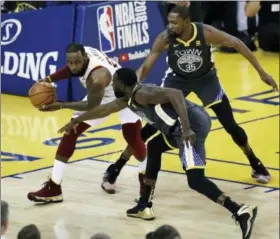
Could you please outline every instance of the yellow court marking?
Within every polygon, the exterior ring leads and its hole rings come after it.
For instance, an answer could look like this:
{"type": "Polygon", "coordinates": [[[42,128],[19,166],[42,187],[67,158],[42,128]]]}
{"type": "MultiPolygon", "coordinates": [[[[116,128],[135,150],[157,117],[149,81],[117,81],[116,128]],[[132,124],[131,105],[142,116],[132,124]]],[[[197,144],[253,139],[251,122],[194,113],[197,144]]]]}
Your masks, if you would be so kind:
{"type": "MultiPolygon", "coordinates": [[[[215,53],[216,63],[220,80],[231,102],[236,120],[244,128],[248,135],[250,143],[256,154],[270,170],[273,178],[268,187],[279,187],[279,95],[269,91],[270,89],[260,80],[258,75],[246,60],[238,54],[229,54],[215,53]]],[[[38,112],[30,103],[27,98],[2,94],[1,135],[2,139],[1,144],[1,173],[2,177],[19,174],[52,166],[60,136],[56,131],[70,119],[72,112],[68,110],[64,110],[51,113],[38,112]]],[[[246,158],[241,151],[233,142],[228,134],[222,128],[212,111],[208,109],[209,114],[213,117],[212,124],[212,130],[209,135],[206,143],[207,157],[207,176],[219,179],[251,184],[256,184],[250,177],[251,172],[246,158]]],[[[126,144],[121,134],[118,118],[115,114],[95,129],[91,129],[78,139],[76,152],[70,161],[75,161],[92,157],[98,160],[115,161],[126,144]]],[[[256,52],[256,55],[263,66],[275,79],[279,81],[277,55],[256,52]]],[[[162,169],[175,172],[183,172],[177,155],[173,155],[175,151],[171,151],[172,154],[164,154],[163,159],[162,169]]],[[[199,100],[193,94],[188,98],[200,104],[199,100]]],[[[129,164],[136,165],[134,158],[129,164]]]]}

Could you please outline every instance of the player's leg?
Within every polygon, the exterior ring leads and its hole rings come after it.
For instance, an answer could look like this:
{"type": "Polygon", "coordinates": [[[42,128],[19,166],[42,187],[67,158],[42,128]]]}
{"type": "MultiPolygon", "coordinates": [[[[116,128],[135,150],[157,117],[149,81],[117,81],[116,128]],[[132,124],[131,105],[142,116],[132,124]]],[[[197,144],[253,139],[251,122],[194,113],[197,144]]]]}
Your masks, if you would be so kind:
{"type": "Polygon", "coordinates": [[[187,176],[188,180],[188,184],[190,188],[205,196],[214,202],[220,204],[232,213],[234,218],[239,221],[244,238],[249,238],[257,212],[257,207],[240,204],[236,203],[232,199],[219,189],[219,187],[205,176],[205,161],[206,157],[205,148],[205,141],[210,130],[211,126],[211,122],[208,114],[204,110],[199,107],[192,109],[193,119],[200,119],[191,123],[192,127],[194,124],[194,130],[196,134],[196,140],[193,146],[189,145],[189,149],[184,141],[181,145],[179,141],[179,152],[182,164],[187,176]]]}
{"type": "MultiPolygon", "coordinates": [[[[148,135],[148,131],[144,129],[144,132],[142,129],[141,122],[138,116],[128,109],[124,109],[124,110],[120,112],[120,117],[122,124],[122,129],[123,135],[125,139],[128,144],[126,148],[115,163],[110,165],[106,170],[102,182],[102,188],[108,193],[115,193],[115,183],[119,174],[123,167],[133,154],[138,161],[140,168],[145,168],[146,162],[146,150],[145,141],[142,140],[144,135],[144,140],[146,139],[146,135],[148,135]]],[[[142,183],[142,176],[140,171],[139,173],[139,178],[140,186],[142,183]]]]}
{"type": "Polygon", "coordinates": [[[256,179],[257,182],[264,183],[268,183],[271,177],[269,173],[259,158],[257,157],[249,144],[247,135],[243,128],[239,126],[236,122],[234,118],[232,109],[229,101],[217,78],[213,77],[204,82],[201,86],[197,87],[196,92],[197,96],[202,100],[204,106],[213,110],[217,117],[219,121],[227,132],[229,133],[236,144],[242,149],[244,153],[247,157],[253,170],[252,176],[256,179]]]}
{"type": "MultiPolygon", "coordinates": [[[[79,123],[76,134],[72,129],[69,134],[64,134],[62,137],[56,152],[56,155],[54,160],[54,164],[52,170],[51,176],[49,179],[40,190],[33,192],[29,192],[27,196],[29,200],[36,202],[62,202],[63,200],[61,185],[67,163],[72,156],[74,152],[78,137],[89,128],[93,126],[97,126],[107,118],[105,118],[94,120],[87,121],[79,123]]],[[[84,112],[74,112],[72,118],[75,118],[84,112]]]]}
{"type": "Polygon", "coordinates": [[[242,149],[244,153],[247,157],[253,170],[252,175],[256,180],[257,182],[262,183],[266,183],[270,182],[271,176],[266,168],[258,157],[257,157],[249,144],[247,135],[243,128],[238,125],[235,120],[233,114],[231,106],[229,100],[225,94],[222,98],[222,102],[218,104],[211,106],[211,108],[215,113],[218,119],[225,129],[231,136],[235,143],[242,149]]]}
{"type": "Polygon", "coordinates": [[[152,208],[152,204],[151,200],[156,183],[157,179],[161,166],[161,157],[163,152],[170,150],[170,147],[166,143],[161,133],[149,141],[147,145],[147,165],[145,174],[144,179],[144,187],[141,193],[140,199],[138,201],[136,206],[128,210],[127,211],[127,216],[132,217],[140,218],[146,220],[151,220],[155,218],[154,213],[152,208]]]}

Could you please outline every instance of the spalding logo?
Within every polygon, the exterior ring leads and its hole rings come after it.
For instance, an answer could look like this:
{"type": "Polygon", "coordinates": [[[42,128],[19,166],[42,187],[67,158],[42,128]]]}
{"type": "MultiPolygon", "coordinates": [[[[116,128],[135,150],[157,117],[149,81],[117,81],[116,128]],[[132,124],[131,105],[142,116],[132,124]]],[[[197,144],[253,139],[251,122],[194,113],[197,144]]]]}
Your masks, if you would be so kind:
{"type": "Polygon", "coordinates": [[[18,37],[21,32],[22,28],[21,22],[16,19],[7,19],[1,23],[1,45],[7,45],[13,43],[18,37]]]}

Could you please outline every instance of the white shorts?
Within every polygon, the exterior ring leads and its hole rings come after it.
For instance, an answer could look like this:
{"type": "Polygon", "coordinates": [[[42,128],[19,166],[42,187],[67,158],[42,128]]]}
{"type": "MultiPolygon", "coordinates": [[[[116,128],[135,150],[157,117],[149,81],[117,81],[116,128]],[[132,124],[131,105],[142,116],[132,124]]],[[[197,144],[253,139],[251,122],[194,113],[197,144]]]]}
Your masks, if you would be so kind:
{"type": "MultiPolygon", "coordinates": [[[[128,108],[125,108],[119,112],[119,118],[122,125],[128,123],[134,123],[139,120],[141,120],[141,118],[134,113],[128,108]]],[[[105,117],[103,118],[85,121],[84,122],[91,126],[96,126],[100,124],[108,118],[109,117],[105,117]]],[[[115,97],[104,97],[102,100],[101,105],[104,104],[109,103],[116,99],[115,97]]],[[[75,118],[84,113],[83,111],[75,111],[73,114],[72,118],[75,118]]],[[[87,101],[87,96],[85,96],[85,98],[81,101],[87,101]]]]}

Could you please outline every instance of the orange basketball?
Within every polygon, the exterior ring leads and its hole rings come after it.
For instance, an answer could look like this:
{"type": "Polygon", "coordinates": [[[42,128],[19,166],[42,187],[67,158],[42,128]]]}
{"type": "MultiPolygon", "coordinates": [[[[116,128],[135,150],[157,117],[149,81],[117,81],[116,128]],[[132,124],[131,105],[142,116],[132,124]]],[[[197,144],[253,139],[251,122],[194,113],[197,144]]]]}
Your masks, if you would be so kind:
{"type": "Polygon", "coordinates": [[[49,83],[36,83],[30,88],[29,93],[29,97],[31,102],[33,106],[38,107],[44,105],[50,104],[56,101],[56,91],[54,87],[49,83]]]}

